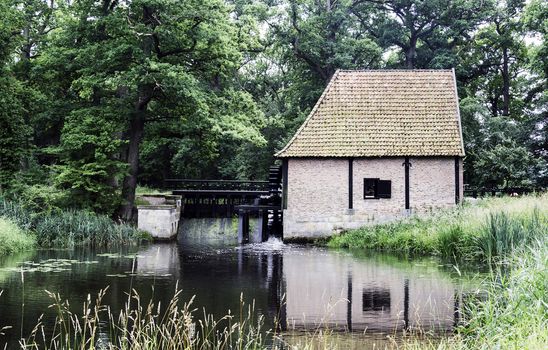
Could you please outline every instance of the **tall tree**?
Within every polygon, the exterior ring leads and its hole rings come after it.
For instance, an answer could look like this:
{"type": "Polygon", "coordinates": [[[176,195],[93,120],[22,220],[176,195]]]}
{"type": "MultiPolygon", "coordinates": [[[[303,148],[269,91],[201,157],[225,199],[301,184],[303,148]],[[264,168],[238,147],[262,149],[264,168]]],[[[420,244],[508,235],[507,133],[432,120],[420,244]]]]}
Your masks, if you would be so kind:
{"type": "MultiPolygon", "coordinates": [[[[58,177],[59,183],[68,186],[82,194],[93,192],[100,193],[105,191],[105,186],[116,189],[121,180],[121,203],[118,216],[125,220],[131,220],[140,159],[140,148],[146,124],[174,118],[183,123],[190,119],[219,118],[218,130],[230,130],[236,128],[254,130],[258,126],[241,121],[235,125],[236,115],[223,116],[224,109],[215,110],[215,106],[229,93],[233,77],[241,59],[236,28],[230,17],[229,8],[220,0],[194,0],[182,2],[169,0],[136,0],[124,2],[105,0],[99,2],[89,0],[77,2],[70,6],[64,19],[64,28],[55,34],[56,39],[49,49],[49,55],[61,53],[70,68],[72,79],[68,93],[74,97],[69,123],[65,123],[58,154],[63,155],[58,177]],[[122,140],[123,150],[120,158],[113,150],[116,144],[105,145],[105,137],[122,140]],[[76,166],[82,157],[79,152],[89,153],[91,157],[85,161],[88,167],[76,166]],[[126,163],[125,174],[119,163],[126,163]],[[115,130],[124,130],[121,134],[115,130]],[[74,181],[79,176],[81,181],[74,181]]],[[[237,94],[231,98],[246,98],[237,94]]]]}
{"type": "Polygon", "coordinates": [[[453,50],[458,44],[467,39],[469,35],[484,18],[485,11],[489,9],[490,1],[456,0],[356,0],[356,5],[352,7],[352,11],[360,20],[362,24],[378,41],[384,48],[397,47],[403,56],[404,62],[393,62],[397,65],[402,65],[407,69],[420,68],[447,68],[456,66],[456,60],[453,50]],[[370,11],[371,5],[379,11],[370,11]]]}
{"type": "Polygon", "coordinates": [[[22,18],[16,1],[0,1],[0,13],[2,13],[2,20],[0,20],[0,193],[7,187],[20,167],[21,162],[27,152],[29,128],[24,119],[25,109],[25,93],[22,85],[15,77],[11,69],[17,47],[20,43],[21,36],[22,18]]]}

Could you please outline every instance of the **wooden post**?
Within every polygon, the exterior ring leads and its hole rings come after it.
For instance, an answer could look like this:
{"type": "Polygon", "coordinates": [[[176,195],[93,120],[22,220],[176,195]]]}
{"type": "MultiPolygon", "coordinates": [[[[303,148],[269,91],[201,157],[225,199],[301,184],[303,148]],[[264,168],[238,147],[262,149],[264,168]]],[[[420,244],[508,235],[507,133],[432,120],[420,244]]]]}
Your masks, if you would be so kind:
{"type": "Polygon", "coordinates": [[[260,210],[259,213],[259,221],[260,219],[259,228],[259,237],[261,242],[264,242],[268,240],[268,210],[260,210]]]}
{"type": "Polygon", "coordinates": [[[455,157],[455,166],[454,164],[455,170],[455,204],[459,205],[460,201],[460,161],[459,157],[455,157]]]}
{"type": "Polygon", "coordinates": [[[408,210],[410,209],[410,175],[409,168],[411,167],[411,163],[410,162],[409,157],[405,157],[405,159],[403,165],[405,169],[405,209],[408,210]]]}
{"type": "Polygon", "coordinates": [[[349,209],[353,209],[353,158],[349,158],[348,162],[349,160],[348,166],[349,164],[348,173],[348,200],[348,207],[349,209]]]}
{"type": "Polygon", "coordinates": [[[288,159],[283,159],[282,162],[282,209],[287,209],[288,183],[288,159]]]}
{"type": "Polygon", "coordinates": [[[240,210],[239,213],[238,235],[238,243],[240,244],[244,244],[249,242],[249,214],[248,212],[244,210],[240,210]]]}

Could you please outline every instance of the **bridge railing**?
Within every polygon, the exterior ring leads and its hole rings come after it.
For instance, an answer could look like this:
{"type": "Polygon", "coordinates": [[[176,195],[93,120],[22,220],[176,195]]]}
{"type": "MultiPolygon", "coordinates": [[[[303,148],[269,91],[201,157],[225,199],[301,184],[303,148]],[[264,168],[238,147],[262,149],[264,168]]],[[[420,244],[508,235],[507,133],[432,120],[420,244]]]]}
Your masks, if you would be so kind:
{"type": "Polygon", "coordinates": [[[269,191],[269,181],[241,180],[213,180],[191,179],[165,179],[165,188],[172,190],[192,190],[196,191],[205,190],[203,191],[210,190],[247,191],[269,191]]]}

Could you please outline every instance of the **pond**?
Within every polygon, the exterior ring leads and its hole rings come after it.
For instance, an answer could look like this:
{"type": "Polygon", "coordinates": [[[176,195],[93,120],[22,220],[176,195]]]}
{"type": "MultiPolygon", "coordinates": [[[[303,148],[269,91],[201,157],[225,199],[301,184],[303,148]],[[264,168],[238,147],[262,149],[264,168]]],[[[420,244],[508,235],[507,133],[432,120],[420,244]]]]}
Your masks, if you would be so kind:
{"type": "Polygon", "coordinates": [[[240,247],[230,241],[206,241],[193,238],[170,243],[159,243],[138,247],[124,247],[100,249],[78,248],[67,250],[42,250],[0,259],[0,327],[11,326],[0,339],[0,349],[7,342],[10,348],[16,346],[21,334],[28,336],[40,316],[44,314],[45,322],[51,322],[54,313],[47,307],[53,303],[45,291],[60,293],[61,297],[69,301],[74,310],[80,310],[88,294],[95,295],[102,289],[109,286],[104,302],[116,310],[122,307],[127,300],[127,293],[134,287],[144,300],[152,298],[166,305],[173,295],[177,284],[182,290],[182,300],[189,300],[195,295],[193,306],[199,309],[203,308],[217,317],[239,310],[241,294],[247,302],[255,301],[257,313],[265,316],[265,330],[274,327],[274,318],[280,315],[280,328],[287,332],[287,339],[298,339],[301,335],[320,327],[351,336],[355,336],[361,341],[386,342],[387,336],[397,334],[405,329],[426,331],[434,335],[443,335],[452,331],[458,320],[457,310],[463,290],[468,288],[463,276],[453,267],[432,258],[410,260],[384,254],[349,252],[299,245],[287,245],[274,238],[262,244],[252,244],[240,247]]]}

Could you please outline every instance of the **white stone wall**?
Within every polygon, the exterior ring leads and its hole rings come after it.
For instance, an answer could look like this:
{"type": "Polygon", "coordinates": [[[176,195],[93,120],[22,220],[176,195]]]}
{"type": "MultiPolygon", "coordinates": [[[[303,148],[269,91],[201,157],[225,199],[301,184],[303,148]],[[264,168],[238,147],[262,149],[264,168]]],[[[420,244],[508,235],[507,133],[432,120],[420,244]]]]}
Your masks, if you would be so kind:
{"type": "MultiPolygon", "coordinates": [[[[405,170],[402,164],[404,160],[403,156],[393,158],[373,158],[355,159],[353,163],[353,210],[348,210],[348,159],[288,159],[288,170],[287,209],[284,210],[284,238],[316,237],[329,235],[334,232],[392,220],[405,215],[405,170]],[[371,199],[363,199],[364,178],[378,178],[392,181],[391,198],[371,199]]],[[[413,212],[421,213],[445,207],[455,206],[455,191],[454,158],[410,158],[410,205],[413,212]]],[[[460,165],[460,180],[461,200],[463,194],[462,159],[460,165]]]]}
{"type": "Polygon", "coordinates": [[[156,239],[170,239],[177,235],[180,214],[180,207],[170,206],[138,206],[138,228],[151,233],[152,237],[156,239]]]}

